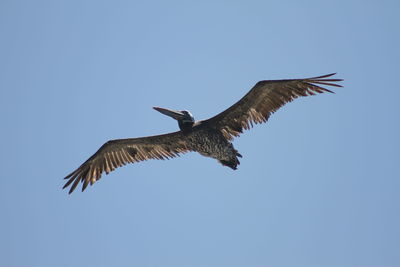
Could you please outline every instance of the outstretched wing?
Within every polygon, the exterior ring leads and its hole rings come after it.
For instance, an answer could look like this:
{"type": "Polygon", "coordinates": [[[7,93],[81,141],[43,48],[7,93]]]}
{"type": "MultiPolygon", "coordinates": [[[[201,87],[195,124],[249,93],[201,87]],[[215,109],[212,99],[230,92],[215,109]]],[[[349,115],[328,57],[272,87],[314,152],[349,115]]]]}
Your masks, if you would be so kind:
{"type": "Polygon", "coordinates": [[[343,87],[333,82],[343,81],[340,79],[327,78],[332,76],[336,73],[326,75],[317,77],[302,79],[272,80],[259,81],[245,96],[232,106],[221,113],[201,123],[207,124],[211,127],[219,130],[230,140],[242,133],[244,129],[250,129],[253,125],[253,123],[257,124],[262,123],[267,121],[271,114],[287,103],[292,101],[296,98],[303,96],[307,96],[325,92],[333,92],[320,86],[322,85],[329,86],[343,87]]]}
{"type": "Polygon", "coordinates": [[[63,189],[72,184],[68,194],[72,193],[79,183],[79,181],[83,183],[82,190],[83,192],[90,182],[91,185],[101,178],[102,173],[104,172],[108,173],[128,163],[133,163],[150,159],[167,159],[178,156],[179,153],[185,153],[189,151],[187,147],[184,135],[180,131],[162,135],[139,138],[121,139],[108,141],[93,155],[77,169],[64,178],[68,180],[63,189]]]}

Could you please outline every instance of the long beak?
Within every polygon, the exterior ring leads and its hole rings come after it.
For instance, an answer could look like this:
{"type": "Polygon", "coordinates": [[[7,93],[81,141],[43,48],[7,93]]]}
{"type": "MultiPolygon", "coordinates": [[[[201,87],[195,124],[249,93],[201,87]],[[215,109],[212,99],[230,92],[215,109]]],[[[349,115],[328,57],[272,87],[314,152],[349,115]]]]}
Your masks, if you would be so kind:
{"type": "Polygon", "coordinates": [[[180,120],[184,118],[185,116],[182,112],[171,110],[159,107],[154,107],[152,108],[158,111],[163,114],[173,118],[177,120],[180,120]]]}

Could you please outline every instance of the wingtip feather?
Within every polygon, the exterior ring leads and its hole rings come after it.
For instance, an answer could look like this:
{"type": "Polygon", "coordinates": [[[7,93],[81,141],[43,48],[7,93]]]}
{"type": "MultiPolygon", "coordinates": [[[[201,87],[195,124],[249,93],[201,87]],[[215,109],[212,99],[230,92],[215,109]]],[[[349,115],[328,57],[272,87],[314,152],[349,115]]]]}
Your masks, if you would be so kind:
{"type": "Polygon", "coordinates": [[[337,74],[338,73],[331,73],[329,74],[328,74],[320,76],[309,78],[310,79],[320,79],[330,77],[337,74]]]}

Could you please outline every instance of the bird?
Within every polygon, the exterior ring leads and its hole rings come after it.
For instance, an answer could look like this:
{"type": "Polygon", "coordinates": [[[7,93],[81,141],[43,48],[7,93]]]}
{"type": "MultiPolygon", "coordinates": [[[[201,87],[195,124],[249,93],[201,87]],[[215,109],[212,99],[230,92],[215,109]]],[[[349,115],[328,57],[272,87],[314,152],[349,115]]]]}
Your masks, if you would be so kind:
{"type": "Polygon", "coordinates": [[[196,121],[191,113],[185,109],[181,111],[158,107],[152,107],[157,111],[178,121],[179,131],[165,134],[138,138],[117,139],[106,142],[87,160],[75,170],[65,177],[67,181],[63,187],[64,189],[70,186],[69,195],[73,192],[81,181],[83,192],[88,185],[92,185],[99,180],[104,172],[108,174],[117,168],[130,163],[134,163],[151,159],[157,159],[161,160],[173,158],[188,152],[197,152],[204,156],[216,159],[221,164],[235,170],[240,163],[239,159],[242,155],[234,147],[231,141],[245,130],[249,130],[256,124],[266,123],[271,115],[281,107],[297,98],[322,93],[335,93],[323,86],[343,87],[336,83],[344,80],[332,78],[335,73],[316,77],[299,79],[263,80],[256,83],[247,94],[229,108],[213,117],[205,120],[196,121]]]}

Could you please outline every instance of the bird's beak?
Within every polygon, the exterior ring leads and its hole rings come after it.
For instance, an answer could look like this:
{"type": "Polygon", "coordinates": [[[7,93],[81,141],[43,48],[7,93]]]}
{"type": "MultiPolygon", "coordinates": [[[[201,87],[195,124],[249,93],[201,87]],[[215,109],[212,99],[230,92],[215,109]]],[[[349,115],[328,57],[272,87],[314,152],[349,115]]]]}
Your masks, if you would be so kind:
{"type": "Polygon", "coordinates": [[[179,111],[177,111],[171,110],[159,107],[154,107],[152,108],[158,111],[163,114],[173,118],[177,120],[182,120],[185,116],[186,115],[179,111]]]}

